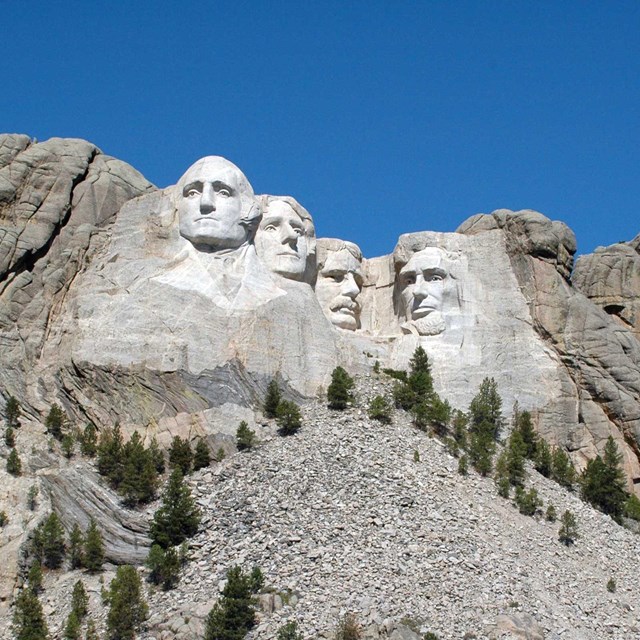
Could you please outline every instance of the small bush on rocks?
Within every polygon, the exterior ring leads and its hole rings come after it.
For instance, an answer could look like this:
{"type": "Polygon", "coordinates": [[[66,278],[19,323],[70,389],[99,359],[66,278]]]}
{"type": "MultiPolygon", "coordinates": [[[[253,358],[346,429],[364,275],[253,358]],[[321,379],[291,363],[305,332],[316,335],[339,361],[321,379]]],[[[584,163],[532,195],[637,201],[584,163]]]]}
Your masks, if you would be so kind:
{"type": "Polygon", "coordinates": [[[608,581],[606,587],[608,592],[613,593],[616,591],[616,582],[615,580],[612,576],[608,581]]]}
{"type": "Polygon", "coordinates": [[[368,415],[370,419],[376,420],[385,424],[391,424],[391,405],[383,396],[377,395],[371,400],[369,407],[368,415]]]}
{"type": "Polygon", "coordinates": [[[338,366],[333,370],[330,384],[327,390],[328,407],[335,410],[345,410],[349,404],[353,403],[354,399],[353,393],[354,381],[344,368],[338,366]]]}
{"type": "Polygon", "coordinates": [[[561,526],[559,530],[559,541],[563,544],[567,546],[573,545],[578,537],[577,521],[573,513],[567,510],[564,513],[561,518],[561,526]]]}
{"type": "Polygon", "coordinates": [[[256,438],[255,432],[249,428],[246,421],[242,421],[238,427],[236,433],[236,445],[239,451],[246,451],[250,449],[254,446],[256,438]]]}
{"type": "Polygon", "coordinates": [[[293,435],[301,428],[302,420],[299,408],[293,401],[282,400],[278,406],[278,414],[276,420],[279,427],[279,431],[281,435],[293,435]]]}

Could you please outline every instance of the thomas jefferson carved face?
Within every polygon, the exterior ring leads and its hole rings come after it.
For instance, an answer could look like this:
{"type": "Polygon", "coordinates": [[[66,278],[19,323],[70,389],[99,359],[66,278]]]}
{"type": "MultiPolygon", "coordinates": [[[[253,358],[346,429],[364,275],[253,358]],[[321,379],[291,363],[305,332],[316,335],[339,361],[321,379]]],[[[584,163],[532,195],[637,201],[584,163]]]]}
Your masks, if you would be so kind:
{"type": "Polygon", "coordinates": [[[344,242],[339,250],[327,250],[319,270],[315,289],[317,297],[326,316],[334,325],[343,329],[354,331],[360,326],[360,305],[356,299],[362,289],[361,254],[355,244],[344,242]]]}
{"type": "Polygon", "coordinates": [[[255,231],[255,227],[259,219],[259,210],[251,186],[244,175],[235,165],[223,158],[216,156],[209,156],[198,161],[187,170],[178,183],[177,204],[180,234],[200,249],[209,251],[238,248],[248,242],[255,231]]]}
{"type": "Polygon", "coordinates": [[[260,258],[270,270],[286,278],[300,281],[304,280],[309,256],[313,254],[315,248],[314,231],[310,216],[300,205],[291,198],[282,198],[268,197],[264,213],[255,239],[256,249],[260,258]]]}
{"type": "Polygon", "coordinates": [[[417,329],[418,333],[422,335],[434,335],[444,330],[444,321],[442,317],[442,306],[444,294],[445,281],[448,276],[448,272],[445,265],[445,254],[439,249],[430,247],[414,254],[400,271],[399,276],[400,291],[404,306],[406,320],[417,329]]]}

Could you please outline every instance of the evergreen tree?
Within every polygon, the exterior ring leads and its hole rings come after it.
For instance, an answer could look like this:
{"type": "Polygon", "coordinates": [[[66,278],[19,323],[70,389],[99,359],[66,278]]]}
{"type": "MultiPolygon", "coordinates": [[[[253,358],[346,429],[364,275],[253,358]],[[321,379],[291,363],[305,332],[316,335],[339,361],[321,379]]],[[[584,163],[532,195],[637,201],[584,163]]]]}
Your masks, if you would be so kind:
{"type": "Polygon", "coordinates": [[[355,382],[343,368],[339,366],[332,371],[331,382],[327,390],[328,407],[335,410],[342,410],[346,409],[348,405],[354,401],[353,389],[355,382]]]}
{"type": "Polygon", "coordinates": [[[144,599],[142,584],[139,574],[133,566],[125,565],[118,567],[116,575],[111,583],[109,591],[109,601],[110,607],[107,618],[107,636],[109,640],[130,640],[134,638],[136,631],[144,620],[148,617],[148,607],[144,599]]]}
{"type": "Polygon", "coordinates": [[[557,513],[556,509],[554,505],[549,505],[547,508],[545,515],[545,519],[550,522],[555,522],[557,518],[557,513]]]}
{"type": "Polygon", "coordinates": [[[458,410],[454,410],[452,418],[453,433],[453,437],[457,444],[459,449],[466,450],[467,446],[467,436],[468,416],[463,412],[458,410]]]}
{"type": "Polygon", "coordinates": [[[263,408],[264,413],[266,417],[272,419],[276,417],[278,406],[282,398],[280,390],[276,380],[272,380],[268,386],[263,408]]]}
{"type": "Polygon", "coordinates": [[[7,459],[6,468],[7,472],[12,475],[16,477],[20,476],[22,472],[22,464],[19,456],[16,449],[12,448],[9,455],[7,459]]]}
{"type": "Polygon", "coordinates": [[[215,461],[219,463],[223,461],[225,459],[226,455],[225,451],[223,447],[219,447],[216,452],[214,458],[215,461]]]}
{"type": "Polygon", "coordinates": [[[296,621],[290,621],[279,628],[277,633],[276,640],[304,640],[304,637],[302,633],[298,631],[298,626],[296,621]]]}
{"type": "Polygon", "coordinates": [[[486,476],[492,471],[493,463],[493,458],[495,451],[495,441],[493,437],[494,429],[493,425],[485,421],[479,424],[475,430],[470,433],[468,448],[468,458],[472,465],[481,475],[486,476]]]}
{"type": "Polygon", "coordinates": [[[246,421],[242,421],[238,427],[236,433],[236,445],[239,451],[248,450],[254,446],[255,440],[255,432],[249,428],[246,421]]]}
{"type": "Polygon", "coordinates": [[[11,448],[15,447],[16,440],[15,439],[15,433],[13,427],[7,427],[5,431],[4,440],[7,447],[11,448]]]}
{"type": "Polygon", "coordinates": [[[76,569],[82,567],[83,563],[83,550],[85,542],[84,537],[77,522],[74,525],[69,538],[69,560],[71,569],[76,569]]]}
{"type": "Polygon", "coordinates": [[[625,507],[624,512],[626,517],[636,521],[640,521],[640,500],[635,494],[631,494],[625,503],[625,507]]]}
{"type": "Polygon", "coordinates": [[[513,430],[509,438],[506,449],[508,476],[510,484],[515,487],[523,487],[525,479],[525,456],[528,449],[524,441],[520,430],[513,430]]]}
{"type": "Polygon", "coordinates": [[[193,466],[194,471],[204,468],[209,467],[211,462],[211,457],[209,448],[204,439],[200,438],[197,442],[194,455],[193,466]]]}
{"type": "Polygon", "coordinates": [[[410,371],[408,378],[408,384],[413,392],[417,402],[428,401],[433,393],[433,381],[431,371],[431,367],[428,356],[422,346],[417,346],[409,363],[410,371]]]}
{"type": "Polygon", "coordinates": [[[65,429],[67,421],[67,416],[58,404],[54,403],[51,408],[45,420],[45,426],[48,433],[58,440],[62,440],[64,434],[63,431],[65,429]]]}
{"type": "Polygon", "coordinates": [[[75,440],[72,434],[68,433],[62,437],[61,446],[63,454],[68,460],[73,456],[75,443],[75,440]]]}
{"type": "Polygon", "coordinates": [[[42,588],[42,583],[43,577],[42,566],[40,562],[36,559],[30,567],[27,580],[29,588],[36,594],[40,593],[43,589],[42,588]]]}
{"type": "Polygon", "coordinates": [[[222,597],[210,611],[206,621],[205,640],[242,640],[255,624],[255,613],[249,577],[237,565],[227,571],[227,581],[222,593],[222,597]]]}
{"type": "Polygon", "coordinates": [[[88,607],[89,599],[82,581],[78,580],[74,585],[71,602],[72,610],[77,616],[80,621],[84,619],[88,612],[88,607]]]}
{"type": "Polygon", "coordinates": [[[79,640],[81,631],[81,624],[75,611],[72,610],[67,618],[63,638],[66,640],[79,640]]]}
{"type": "Polygon", "coordinates": [[[97,467],[100,474],[107,478],[110,483],[114,488],[118,487],[122,479],[123,473],[123,440],[119,424],[117,424],[112,428],[105,428],[100,435],[97,451],[97,467]]]}
{"type": "Polygon", "coordinates": [[[468,472],[468,459],[467,455],[463,455],[459,458],[458,463],[458,473],[461,475],[466,476],[468,472]]]}
{"type": "Polygon", "coordinates": [[[384,396],[378,395],[371,400],[369,405],[368,416],[371,420],[376,420],[385,424],[390,424],[392,420],[391,417],[391,405],[384,396]]]}
{"type": "Polygon", "coordinates": [[[89,619],[87,623],[87,627],[86,631],[85,640],[100,640],[96,629],[94,619],[89,619]]]}
{"type": "Polygon", "coordinates": [[[149,570],[149,581],[157,585],[162,585],[163,590],[168,590],[174,587],[177,583],[179,579],[179,573],[181,564],[180,557],[175,547],[170,547],[164,550],[158,544],[153,544],[145,561],[145,565],[149,570]]]}
{"type": "Polygon", "coordinates": [[[84,565],[91,573],[100,571],[104,562],[105,554],[104,542],[102,536],[95,520],[91,518],[90,523],[85,534],[84,555],[84,565]]]}
{"type": "Polygon", "coordinates": [[[625,476],[621,467],[622,457],[613,438],[609,436],[602,457],[598,456],[594,459],[589,461],[581,477],[581,490],[582,498],[604,513],[610,515],[616,522],[621,522],[629,495],[625,488],[625,476]]]}
{"type": "Polygon", "coordinates": [[[524,446],[524,454],[527,459],[534,460],[536,454],[538,442],[538,436],[533,427],[531,415],[530,411],[518,411],[517,402],[514,408],[514,431],[518,431],[522,439],[524,446]]]}
{"type": "Polygon", "coordinates": [[[282,400],[278,407],[278,414],[276,420],[281,435],[293,435],[301,428],[302,422],[301,414],[298,406],[293,401],[282,400]]]}
{"type": "Polygon", "coordinates": [[[487,431],[493,440],[498,440],[502,429],[504,420],[501,414],[502,401],[497,390],[497,384],[493,378],[485,378],[481,383],[478,394],[472,400],[469,408],[470,420],[470,432],[477,432],[487,431]]]}
{"type": "Polygon", "coordinates": [[[34,532],[33,542],[34,554],[37,559],[42,562],[49,568],[54,569],[59,568],[62,564],[66,551],[64,539],[64,529],[60,520],[56,513],[52,512],[45,520],[40,523],[34,532]]]}
{"type": "Polygon", "coordinates": [[[510,494],[511,483],[510,482],[509,475],[508,454],[505,449],[498,457],[495,466],[494,478],[498,491],[498,493],[501,497],[508,498],[510,494]]]}
{"type": "Polygon", "coordinates": [[[576,519],[572,512],[566,510],[561,518],[561,526],[559,530],[559,541],[567,546],[573,544],[578,537],[578,531],[576,519]]]}
{"type": "Polygon", "coordinates": [[[545,477],[550,477],[552,472],[552,456],[550,448],[547,442],[543,439],[539,439],[536,447],[536,451],[534,459],[534,465],[536,470],[545,477]]]}
{"type": "Polygon", "coordinates": [[[190,474],[193,458],[193,453],[189,443],[185,438],[184,440],[178,436],[174,436],[169,452],[169,466],[173,469],[179,468],[184,476],[190,474]]]}
{"type": "Polygon", "coordinates": [[[193,499],[189,488],[185,483],[180,469],[176,468],[171,474],[162,497],[162,506],[155,512],[151,526],[150,536],[153,542],[164,548],[178,545],[196,533],[200,522],[200,512],[193,499]]]}
{"type": "Polygon", "coordinates": [[[552,455],[551,476],[556,482],[567,489],[571,489],[576,480],[576,474],[575,469],[569,457],[562,448],[556,447],[553,451],[552,455]]]}
{"type": "Polygon", "coordinates": [[[543,503],[539,498],[536,489],[531,487],[529,491],[525,491],[522,486],[517,486],[514,501],[521,514],[531,516],[535,514],[537,510],[543,503]]]}
{"type": "Polygon", "coordinates": [[[97,454],[97,445],[98,439],[96,427],[92,423],[88,423],[85,428],[80,439],[81,453],[86,456],[92,458],[97,454]]]}
{"type": "Polygon", "coordinates": [[[259,592],[264,586],[264,582],[265,582],[263,573],[260,567],[254,566],[249,577],[249,584],[251,592],[255,594],[259,592]]]}
{"type": "Polygon", "coordinates": [[[155,496],[157,485],[157,475],[156,468],[150,454],[144,447],[139,433],[135,431],[130,439],[123,447],[122,453],[123,465],[122,481],[119,486],[119,491],[124,497],[125,504],[131,507],[151,501],[155,496]]]}
{"type": "Polygon", "coordinates": [[[29,489],[27,499],[27,505],[31,511],[34,511],[37,505],[37,498],[39,491],[37,485],[32,485],[29,489]]]}
{"type": "Polygon", "coordinates": [[[49,640],[48,629],[40,602],[36,594],[30,589],[24,589],[16,599],[15,604],[15,609],[13,618],[14,630],[16,640],[49,640]]]}
{"type": "Polygon", "coordinates": [[[156,438],[154,436],[149,444],[148,451],[150,456],[158,474],[163,474],[165,470],[165,459],[164,454],[160,448],[156,438]]]}
{"type": "Polygon", "coordinates": [[[16,398],[12,395],[10,395],[6,402],[5,411],[5,417],[6,423],[9,428],[15,429],[20,427],[20,421],[21,411],[20,406],[16,398]]]}

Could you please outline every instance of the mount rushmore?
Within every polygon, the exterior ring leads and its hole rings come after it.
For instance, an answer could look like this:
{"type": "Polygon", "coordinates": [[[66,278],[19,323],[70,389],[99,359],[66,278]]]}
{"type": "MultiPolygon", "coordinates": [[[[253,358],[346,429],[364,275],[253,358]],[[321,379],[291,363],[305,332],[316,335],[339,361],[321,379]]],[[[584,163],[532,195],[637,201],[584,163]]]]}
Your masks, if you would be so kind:
{"type": "Polygon", "coordinates": [[[637,312],[640,295],[640,239],[599,250],[574,262],[575,236],[567,226],[533,211],[500,210],[470,217],[453,233],[421,232],[401,235],[392,254],[368,259],[353,241],[315,237],[322,224],[291,196],[255,195],[249,180],[238,167],[218,155],[199,159],[170,187],[158,190],[131,167],[82,140],[54,139],[40,143],[20,135],[0,135],[0,388],[3,400],[16,395],[28,420],[40,421],[55,401],[80,425],[92,420],[99,428],[119,422],[125,431],[137,430],[167,443],[174,434],[230,439],[241,418],[255,424],[267,384],[275,377],[288,397],[301,401],[325,390],[334,367],[340,364],[353,373],[369,371],[377,361],[384,367],[405,368],[416,346],[423,345],[431,360],[436,388],[455,407],[465,410],[484,377],[496,378],[507,414],[515,401],[534,415],[537,430],[552,443],[566,448],[579,468],[600,451],[611,434],[623,455],[630,488],[640,479],[640,323],[637,312]]]}

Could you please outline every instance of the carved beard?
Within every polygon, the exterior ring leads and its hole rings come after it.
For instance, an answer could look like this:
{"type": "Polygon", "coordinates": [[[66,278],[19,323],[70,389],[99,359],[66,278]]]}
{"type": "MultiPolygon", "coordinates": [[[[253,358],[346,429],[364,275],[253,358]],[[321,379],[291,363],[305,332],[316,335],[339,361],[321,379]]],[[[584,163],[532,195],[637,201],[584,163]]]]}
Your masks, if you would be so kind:
{"type": "Polygon", "coordinates": [[[433,312],[421,318],[405,322],[401,327],[402,331],[408,334],[410,333],[422,336],[429,336],[441,334],[445,329],[445,323],[444,318],[439,311],[433,311],[433,312]]]}

